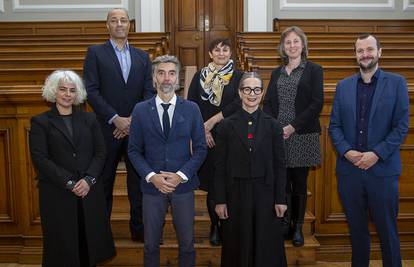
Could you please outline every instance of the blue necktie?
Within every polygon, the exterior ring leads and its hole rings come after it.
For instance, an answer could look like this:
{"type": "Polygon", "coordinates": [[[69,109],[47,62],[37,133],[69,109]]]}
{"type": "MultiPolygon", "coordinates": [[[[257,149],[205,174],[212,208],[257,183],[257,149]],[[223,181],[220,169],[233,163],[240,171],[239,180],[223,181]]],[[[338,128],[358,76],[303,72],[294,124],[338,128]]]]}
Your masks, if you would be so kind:
{"type": "Polygon", "coordinates": [[[170,104],[161,104],[164,110],[162,119],[163,125],[163,129],[165,137],[168,138],[169,133],[170,129],[170,121],[168,111],[170,104]]]}

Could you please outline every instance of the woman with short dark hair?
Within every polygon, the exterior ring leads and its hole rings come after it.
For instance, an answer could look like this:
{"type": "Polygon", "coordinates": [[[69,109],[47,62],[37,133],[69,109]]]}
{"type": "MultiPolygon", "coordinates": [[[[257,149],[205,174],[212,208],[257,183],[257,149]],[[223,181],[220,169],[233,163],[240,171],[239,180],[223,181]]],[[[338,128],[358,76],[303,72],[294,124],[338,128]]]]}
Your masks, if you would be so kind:
{"type": "Polygon", "coordinates": [[[224,38],[220,38],[212,41],[209,46],[209,54],[212,61],[205,67],[195,74],[190,85],[188,93],[188,99],[197,103],[203,116],[207,143],[209,148],[207,158],[198,173],[200,180],[200,189],[208,192],[207,197],[207,205],[211,223],[209,238],[211,245],[220,245],[220,241],[219,220],[214,211],[215,203],[213,196],[214,194],[214,162],[216,127],[220,121],[224,118],[233,114],[236,110],[240,109],[240,101],[237,90],[242,73],[240,70],[235,69],[234,63],[231,57],[231,44],[229,39],[224,38]]]}

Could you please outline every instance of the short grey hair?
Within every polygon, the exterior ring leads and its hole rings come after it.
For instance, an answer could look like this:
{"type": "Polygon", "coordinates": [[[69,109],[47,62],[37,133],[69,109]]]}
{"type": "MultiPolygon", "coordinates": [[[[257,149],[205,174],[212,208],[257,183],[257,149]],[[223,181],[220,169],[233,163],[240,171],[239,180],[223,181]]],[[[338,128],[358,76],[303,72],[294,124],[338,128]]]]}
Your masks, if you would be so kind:
{"type": "Polygon", "coordinates": [[[176,68],[177,77],[179,77],[180,69],[181,69],[181,65],[179,61],[175,56],[167,55],[163,55],[155,58],[152,62],[152,70],[153,76],[154,76],[158,69],[158,66],[162,63],[171,63],[175,64],[176,68]]]}
{"type": "Polygon", "coordinates": [[[303,49],[301,55],[301,59],[306,59],[308,56],[308,46],[307,37],[305,33],[304,33],[302,29],[296,26],[292,26],[287,28],[281,33],[279,48],[279,54],[282,60],[283,64],[285,64],[285,65],[289,63],[289,59],[284,50],[285,49],[284,44],[284,40],[286,39],[287,35],[293,32],[299,36],[301,40],[303,45],[303,49]]]}
{"type": "Polygon", "coordinates": [[[240,91],[243,86],[244,88],[244,82],[246,79],[253,78],[259,80],[261,84],[261,87],[263,87],[263,81],[259,74],[256,72],[244,72],[239,82],[239,88],[238,88],[240,91]]]}
{"type": "Polygon", "coordinates": [[[128,19],[128,21],[129,19],[130,21],[128,12],[125,8],[119,7],[115,8],[113,8],[108,11],[107,16],[107,21],[106,19],[107,23],[108,23],[110,16],[111,13],[116,10],[121,10],[125,12],[128,19]]]}
{"type": "Polygon", "coordinates": [[[87,97],[87,93],[84,86],[82,80],[78,74],[71,70],[60,69],[55,71],[47,77],[44,85],[42,89],[42,97],[47,101],[52,103],[56,102],[56,93],[58,89],[60,82],[65,82],[74,83],[76,90],[76,97],[74,101],[74,105],[78,105],[84,102],[87,97]]]}

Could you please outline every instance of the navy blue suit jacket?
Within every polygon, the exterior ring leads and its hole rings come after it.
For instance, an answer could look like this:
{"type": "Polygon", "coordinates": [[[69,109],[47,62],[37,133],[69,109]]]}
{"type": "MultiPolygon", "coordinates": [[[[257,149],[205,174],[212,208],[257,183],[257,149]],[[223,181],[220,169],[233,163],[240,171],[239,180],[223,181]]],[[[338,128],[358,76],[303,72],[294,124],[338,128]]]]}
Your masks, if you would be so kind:
{"type": "MultiPolygon", "coordinates": [[[[399,148],[408,132],[409,104],[407,85],[404,77],[397,74],[387,72],[380,70],[375,92],[373,97],[369,120],[368,131],[368,150],[376,153],[380,159],[368,171],[377,176],[392,176],[401,174],[401,164],[399,148]]],[[[358,75],[356,74],[340,81],[337,85],[330,120],[329,132],[335,147],[338,153],[336,167],[336,171],[338,175],[346,175],[350,173],[355,166],[343,156],[349,150],[354,149],[356,142],[356,115],[357,83],[358,75]]]]}
{"type": "MultiPolygon", "coordinates": [[[[175,172],[180,171],[186,175],[189,180],[185,183],[179,184],[174,192],[177,193],[185,193],[198,187],[199,183],[197,172],[206,157],[207,149],[205,138],[203,119],[198,106],[194,103],[177,96],[177,101],[168,138],[166,138],[162,130],[155,102],[155,97],[143,102],[137,104],[133,110],[128,149],[128,153],[130,160],[140,176],[145,177],[151,172],[159,173],[163,171],[175,172]]],[[[141,179],[141,189],[143,193],[154,194],[161,194],[152,183],[147,183],[146,179],[141,179]]]]}
{"type": "Polygon", "coordinates": [[[124,81],[120,65],[110,41],[106,43],[89,47],[85,58],[83,71],[85,85],[88,95],[88,101],[96,114],[98,119],[102,123],[107,123],[116,113],[120,116],[129,117],[136,103],[148,98],[152,97],[155,93],[152,82],[152,67],[149,57],[147,53],[130,45],[131,67],[127,82],[124,81]]]}

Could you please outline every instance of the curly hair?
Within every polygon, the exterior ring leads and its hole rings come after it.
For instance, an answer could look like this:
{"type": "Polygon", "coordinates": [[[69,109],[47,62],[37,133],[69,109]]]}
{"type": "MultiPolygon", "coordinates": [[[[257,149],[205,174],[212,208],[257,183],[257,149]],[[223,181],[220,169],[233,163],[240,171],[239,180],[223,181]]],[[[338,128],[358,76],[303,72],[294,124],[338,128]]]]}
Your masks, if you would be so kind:
{"type": "Polygon", "coordinates": [[[67,70],[61,69],[55,71],[47,77],[44,85],[42,89],[42,97],[47,101],[52,103],[56,102],[56,93],[59,87],[59,83],[64,82],[69,82],[74,84],[76,89],[76,97],[73,105],[78,105],[84,102],[88,96],[81,78],[73,70],[67,70]]]}

